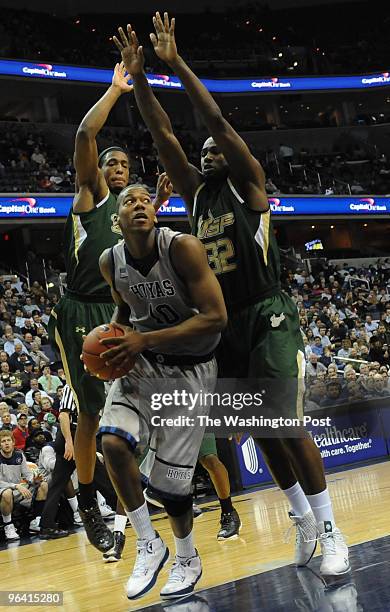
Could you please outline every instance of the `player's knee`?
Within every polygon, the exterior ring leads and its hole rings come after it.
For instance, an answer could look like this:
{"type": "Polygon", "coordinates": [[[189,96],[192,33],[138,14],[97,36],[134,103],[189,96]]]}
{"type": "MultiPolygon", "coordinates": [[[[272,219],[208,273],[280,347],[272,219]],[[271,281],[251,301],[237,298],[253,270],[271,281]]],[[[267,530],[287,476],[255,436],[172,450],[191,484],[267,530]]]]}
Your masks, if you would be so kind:
{"type": "Polygon", "coordinates": [[[192,511],[192,503],[193,501],[191,493],[189,495],[181,497],[175,500],[168,499],[163,496],[162,495],[161,500],[168,515],[174,517],[178,517],[183,515],[187,513],[191,509],[192,511]]]}
{"type": "Polygon", "coordinates": [[[12,503],[13,499],[13,493],[11,489],[5,489],[7,490],[3,491],[1,498],[1,505],[5,504],[9,504],[12,503]]]}
{"type": "Polygon", "coordinates": [[[201,457],[199,460],[202,466],[208,471],[213,472],[219,469],[221,465],[221,463],[218,457],[214,454],[208,454],[208,455],[201,457]]]}
{"type": "Polygon", "coordinates": [[[77,431],[80,435],[80,433],[92,435],[95,435],[97,431],[99,423],[99,415],[84,413],[86,412],[82,412],[78,414],[77,427],[77,431]]]}

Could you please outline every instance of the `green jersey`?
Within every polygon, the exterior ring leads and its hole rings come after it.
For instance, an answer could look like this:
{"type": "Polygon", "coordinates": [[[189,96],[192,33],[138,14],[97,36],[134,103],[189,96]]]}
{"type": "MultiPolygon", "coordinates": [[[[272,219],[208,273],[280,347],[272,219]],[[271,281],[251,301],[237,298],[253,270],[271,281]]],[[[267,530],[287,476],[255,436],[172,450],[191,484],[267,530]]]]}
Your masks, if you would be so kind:
{"type": "Polygon", "coordinates": [[[228,311],[232,312],[276,294],[280,289],[280,261],[278,248],[272,227],[270,210],[261,213],[250,209],[237,192],[229,178],[216,185],[205,183],[199,186],[194,199],[193,224],[192,233],[200,239],[206,248],[209,264],[217,276],[222,289],[228,311]]]}
{"type": "Polygon", "coordinates": [[[113,247],[121,238],[121,231],[118,224],[117,203],[117,196],[110,192],[103,200],[89,212],[76,214],[72,210],[68,216],[65,228],[65,253],[67,276],[67,289],[71,292],[81,295],[95,296],[105,298],[110,297],[110,288],[100,273],[99,262],[99,257],[105,249],[113,247]]]}

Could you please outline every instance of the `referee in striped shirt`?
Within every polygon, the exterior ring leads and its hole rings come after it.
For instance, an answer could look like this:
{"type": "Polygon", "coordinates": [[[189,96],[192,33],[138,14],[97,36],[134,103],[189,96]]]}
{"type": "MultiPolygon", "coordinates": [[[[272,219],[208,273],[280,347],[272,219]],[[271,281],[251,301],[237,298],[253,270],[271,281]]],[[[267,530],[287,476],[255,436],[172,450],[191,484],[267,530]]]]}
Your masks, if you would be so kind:
{"type": "MultiPolygon", "coordinates": [[[[56,461],[47,498],[40,522],[40,539],[55,539],[65,537],[70,533],[66,530],[59,529],[56,523],[56,517],[61,496],[66,493],[73,512],[77,512],[78,505],[71,479],[71,475],[76,468],[73,443],[77,425],[77,419],[78,415],[71,388],[65,384],[61,400],[59,418],[60,429],[57,434],[54,446],[56,454],[56,461]]],[[[109,500],[116,496],[109,479],[106,470],[100,461],[96,461],[94,480],[97,489],[109,500]]]]}

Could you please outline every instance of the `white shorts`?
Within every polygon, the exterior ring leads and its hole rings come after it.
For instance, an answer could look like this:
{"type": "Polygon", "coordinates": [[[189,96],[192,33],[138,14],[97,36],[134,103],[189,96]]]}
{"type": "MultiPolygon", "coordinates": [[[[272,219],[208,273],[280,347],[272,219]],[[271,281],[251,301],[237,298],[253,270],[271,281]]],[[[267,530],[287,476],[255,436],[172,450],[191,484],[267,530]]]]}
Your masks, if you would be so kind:
{"type": "Polygon", "coordinates": [[[173,405],[162,411],[152,409],[150,401],[146,399],[164,386],[164,382],[168,385],[178,383],[180,389],[192,394],[199,393],[212,393],[215,387],[217,372],[216,359],[188,367],[168,366],[148,361],[144,356],[140,356],[132,370],[123,378],[115,380],[108,394],[99,428],[99,435],[110,434],[119,436],[127,440],[133,449],[146,436],[153,439],[153,447],[156,451],[148,485],[167,498],[177,499],[190,494],[192,479],[206,424],[201,424],[196,417],[209,414],[209,404],[199,400],[190,412],[181,405],[173,405]],[[178,424],[174,426],[164,425],[153,425],[156,416],[173,418],[190,416],[195,425],[178,424]]]}

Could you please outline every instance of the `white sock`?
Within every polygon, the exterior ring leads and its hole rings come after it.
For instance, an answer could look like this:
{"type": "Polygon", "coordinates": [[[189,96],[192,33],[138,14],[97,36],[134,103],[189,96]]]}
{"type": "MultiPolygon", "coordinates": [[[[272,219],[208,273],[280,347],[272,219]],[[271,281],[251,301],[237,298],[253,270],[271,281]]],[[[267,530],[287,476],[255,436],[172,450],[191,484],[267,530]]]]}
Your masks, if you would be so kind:
{"type": "Polygon", "coordinates": [[[96,491],[96,496],[98,503],[99,506],[105,504],[106,501],[102,494],[98,491],[96,491]]]}
{"type": "Polygon", "coordinates": [[[299,482],[296,482],[293,486],[289,488],[282,491],[284,495],[288,498],[293,514],[298,517],[303,517],[306,513],[310,511],[310,505],[306,496],[299,482]]]}
{"type": "Polygon", "coordinates": [[[73,512],[73,513],[77,512],[78,508],[78,504],[77,497],[75,496],[71,498],[68,498],[68,502],[70,505],[73,512]]]}
{"type": "Polygon", "coordinates": [[[145,503],[134,511],[126,511],[127,516],[128,516],[135,531],[138,539],[152,540],[156,538],[155,530],[154,530],[151,522],[149,513],[146,501],[145,503]]]}
{"type": "Polygon", "coordinates": [[[6,514],[2,514],[3,523],[5,524],[9,524],[13,522],[12,521],[11,514],[5,515],[6,514]]]}
{"type": "Polygon", "coordinates": [[[313,495],[307,495],[307,499],[311,507],[317,523],[327,521],[331,521],[334,526],[335,522],[331,501],[327,487],[325,490],[317,494],[313,495]]]}
{"type": "Polygon", "coordinates": [[[195,557],[196,553],[193,541],[193,531],[191,531],[189,535],[182,539],[178,538],[175,535],[174,537],[176,548],[176,555],[185,558],[195,557]]]}
{"type": "Polygon", "coordinates": [[[114,532],[117,531],[122,532],[120,533],[124,534],[127,521],[127,516],[125,515],[121,515],[117,514],[115,515],[114,524],[114,532]]]}

